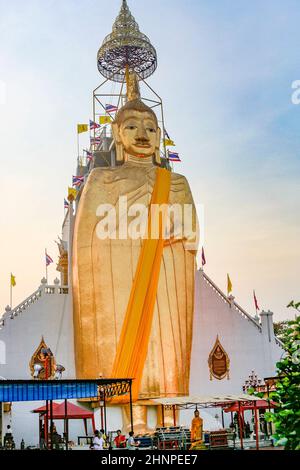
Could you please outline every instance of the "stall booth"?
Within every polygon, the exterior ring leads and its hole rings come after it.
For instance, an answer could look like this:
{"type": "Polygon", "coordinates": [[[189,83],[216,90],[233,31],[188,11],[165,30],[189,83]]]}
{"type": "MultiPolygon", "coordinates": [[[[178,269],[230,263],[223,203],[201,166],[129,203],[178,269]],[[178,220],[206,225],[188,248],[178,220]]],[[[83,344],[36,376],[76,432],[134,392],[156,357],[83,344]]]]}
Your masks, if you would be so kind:
{"type": "MultiPolygon", "coordinates": [[[[85,437],[88,437],[87,422],[89,419],[92,424],[93,433],[96,429],[94,415],[93,411],[91,411],[82,408],[68,401],[67,402],[57,403],[53,402],[53,414],[52,419],[56,421],[59,420],[64,420],[65,422],[64,434],[66,435],[66,427],[67,421],[72,420],[83,420],[85,433],[85,437]]],[[[48,410],[48,417],[46,406],[43,406],[33,410],[33,413],[38,413],[40,417],[39,424],[40,422],[40,436],[42,428],[41,423],[43,422],[44,429],[48,428],[47,427],[47,422],[50,422],[51,417],[50,414],[50,410],[48,410]]]]}
{"type": "Polygon", "coordinates": [[[74,380],[0,380],[0,402],[22,402],[45,401],[45,406],[43,410],[45,418],[45,440],[49,449],[53,451],[53,431],[54,419],[63,419],[65,432],[65,447],[68,451],[69,434],[68,423],[72,416],[81,419],[93,419],[84,410],[69,402],[70,399],[76,399],[80,400],[85,399],[93,401],[106,401],[118,396],[129,395],[128,400],[130,411],[131,430],[133,430],[132,395],[132,379],[119,379],[74,380]],[[59,404],[53,400],[65,400],[59,404]],[[50,432],[49,429],[49,421],[50,423],[50,432]]]}
{"type": "MultiPolygon", "coordinates": [[[[241,395],[209,396],[190,396],[155,399],[152,400],[153,403],[161,406],[163,428],[164,430],[164,418],[165,410],[173,409],[174,425],[171,430],[173,442],[175,442],[175,432],[178,436],[176,442],[181,441],[181,446],[185,441],[185,437],[187,434],[187,430],[177,426],[176,419],[176,410],[193,409],[198,410],[210,408],[222,408],[222,422],[224,427],[224,422],[223,411],[228,412],[232,410],[237,413],[239,429],[243,429],[243,414],[245,410],[254,410],[254,416],[255,444],[257,450],[259,450],[258,413],[258,409],[270,409],[275,407],[275,404],[269,400],[263,400],[251,395],[243,394],[241,395]]],[[[225,436],[225,429],[212,433],[215,442],[219,441],[219,447],[221,447],[222,437],[222,432],[225,436]]],[[[243,451],[244,445],[243,432],[239,432],[240,448],[243,451]]],[[[169,431],[167,429],[160,439],[167,441],[169,431]]],[[[235,448],[235,439],[234,446],[235,448]]]]}
{"type": "Polygon", "coordinates": [[[260,411],[270,411],[276,407],[276,403],[269,399],[267,400],[263,399],[259,399],[254,403],[245,403],[241,404],[241,405],[237,402],[232,405],[228,407],[224,408],[224,412],[233,414],[234,413],[238,413],[240,416],[240,421],[242,425],[243,430],[245,426],[245,411],[252,411],[253,414],[254,412],[255,431],[254,433],[257,444],[259,447],[259,432],[258,425],[259,419],[257,415],[260,411]]]}

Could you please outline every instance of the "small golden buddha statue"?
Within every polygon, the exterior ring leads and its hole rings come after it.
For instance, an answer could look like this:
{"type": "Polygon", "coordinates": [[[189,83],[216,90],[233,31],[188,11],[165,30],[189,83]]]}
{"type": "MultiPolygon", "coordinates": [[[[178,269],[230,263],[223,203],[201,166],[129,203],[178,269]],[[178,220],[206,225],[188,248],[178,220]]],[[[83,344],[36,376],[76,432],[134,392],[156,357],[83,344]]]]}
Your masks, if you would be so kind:
{"type": "Polygon", "coordinates": [[[194,413],[194,418],[192,419],[191,428],[191,440],[192,442],[197,441],[202,442],[203,436],[202,438],[203,430],[203,420],[200,416],[200,414],[198,410],[196,409],[194,413]]]}

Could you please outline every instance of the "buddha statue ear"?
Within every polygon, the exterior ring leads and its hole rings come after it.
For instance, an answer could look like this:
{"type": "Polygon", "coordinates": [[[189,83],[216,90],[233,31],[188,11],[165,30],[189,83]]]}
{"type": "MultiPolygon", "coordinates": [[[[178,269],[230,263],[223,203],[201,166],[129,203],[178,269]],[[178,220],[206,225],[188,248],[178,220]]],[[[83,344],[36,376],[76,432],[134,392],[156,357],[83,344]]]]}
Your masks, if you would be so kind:
{"type": "Polygon", "coordinates": [[[116,122],[113,122],[112,125],[112,131],[115,144],[116,152],[116,162],[119,163],[123,163],[124,161],[124,151],[122,142],[120,137],[119,126],[116,122]]]}
{"type": "Polygon", "coordinates": [[[161,130],[158,126],[156,137],[155,157],[155,162],[159,165],[161,165],[160,146],[161,134],[161,130]]]}

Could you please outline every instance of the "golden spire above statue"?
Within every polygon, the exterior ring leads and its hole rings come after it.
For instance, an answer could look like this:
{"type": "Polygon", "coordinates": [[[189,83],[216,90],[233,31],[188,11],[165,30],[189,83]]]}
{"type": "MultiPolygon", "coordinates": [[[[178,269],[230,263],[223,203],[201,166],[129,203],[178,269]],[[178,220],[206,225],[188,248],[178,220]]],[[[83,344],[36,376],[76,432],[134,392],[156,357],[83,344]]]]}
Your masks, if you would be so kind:
{"type": "Polygon", "coordinates": [[[120,12],[113,25],[112,32],[105,38],[101,47],[98,52],[97,58],[98,70],[104,77],[117,82],[123,82],[126,75],[126,69],[131,73],[135,72],[139,79],[145,79],[154,73],[157,66],[157,57],[155,49],[147,36],[140,32],[139,26],[131,13],[127,4],[126,0],[123,0],[120,12]]]}
{"type": "Polygon", "coordinates": [[[135,73],[129,74],[129,72],[126,78],[127,84],[127,99],[128,101],[141,100],[141,97],[139,85],[137,76],[135,73]]]}

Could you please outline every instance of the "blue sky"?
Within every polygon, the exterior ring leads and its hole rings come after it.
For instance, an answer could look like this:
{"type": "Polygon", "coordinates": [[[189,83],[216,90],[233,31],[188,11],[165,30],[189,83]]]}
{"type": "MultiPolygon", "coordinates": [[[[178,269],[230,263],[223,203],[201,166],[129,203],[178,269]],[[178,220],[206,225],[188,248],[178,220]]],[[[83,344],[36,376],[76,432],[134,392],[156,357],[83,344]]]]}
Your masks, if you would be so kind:
{"type": "MultiPolygon", "coordinates": [[[[142,31],[150,38],[158,53],[158,69],[148,81],[164,100],[166,126],[176,144],[183,161],[175,170],[187,176],[196,202],[205,205],[205,246],[207,262],[206,271],[221,288],[226,288],[226,272],[230,273],[237,301],[253,314],[252,289],[256,289],[258,300],[262,307],[273,311],[277,319],[292,316],[284,307],[293,298],[299,298],[300,252],[300,183],[300,136],[299,131],[300,107],[291,103],[291,83],[299,78],[300,7],[298,1],[185,0],[160,1],[128,0],[128,4],[142,31]]],[[[0,249],[0,309],[9,302],[9,274],[12,270],[17,277],[14,299],[16,304],[34,291],[44,273],[44,247],[56,258],[56,246],[53,241],[59,233],[63,215],[63,201],[76,161],[76,122],[86,122],[92,115],[92,90],[102,81],[96,66],[96,54],[105,35],[109,33],[120,6],[120,0],[46,0],[0,1],[0,84],[6,88],[6,100],[0,104],[0,154],[1,168],[0,183],[2,199],[0,249]]],[[[55,267],[50,267],[50,280],[56,276],[55,267]]]]}

